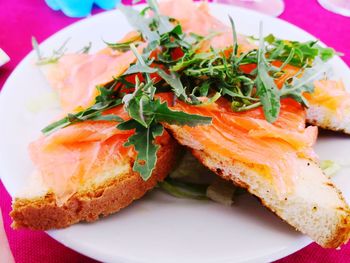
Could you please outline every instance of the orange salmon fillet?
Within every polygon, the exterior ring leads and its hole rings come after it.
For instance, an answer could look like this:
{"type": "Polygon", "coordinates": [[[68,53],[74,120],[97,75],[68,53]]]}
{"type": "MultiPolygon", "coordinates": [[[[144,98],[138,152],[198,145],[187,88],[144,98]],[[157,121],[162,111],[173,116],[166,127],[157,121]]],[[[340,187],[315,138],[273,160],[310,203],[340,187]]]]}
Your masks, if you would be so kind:
{"type": "Polygon", "coordinates": [[[206,150],[219,153],[233,160],[237,160],[249,165],[253,165],[255,169],[261,171],[261,175],[275,182],[278,187],[283,191],[287,191],[289,186],[292,186],[294,172],[292,163],[296,156],[316,160],[317,158],[312,148],[317,136],[317,127],[309,126],[305,127],[305,111],[299,104],[290,99],[286,99],[282,100],[281,112],[277,121],[272,124],[266,121],[261,107],[251,110],[237,113],[232,111],[230,104],[226,99],[222,98],[211,105],[207,106],[193,106],[178,100],[174,102],[171,94],[159,94],[158,96],[172,105],[172,109],[179,110],[189,113],[212,117],[212,124],[194,127],[185,126],[181,128],[188,133],[200,143],[206,150]]]}

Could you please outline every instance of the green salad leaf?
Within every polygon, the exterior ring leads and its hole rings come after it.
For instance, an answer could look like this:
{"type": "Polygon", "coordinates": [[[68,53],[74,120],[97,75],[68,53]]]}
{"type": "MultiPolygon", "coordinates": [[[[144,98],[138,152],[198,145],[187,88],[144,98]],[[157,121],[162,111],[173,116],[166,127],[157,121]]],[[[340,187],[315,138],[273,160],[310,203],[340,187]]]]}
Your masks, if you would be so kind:
{"type": "Polygon", "coordinates": [[[279,91],[273,79],[270,75],[269,71],[271,66],[268,63],[265,58],[265,50],[264,41],[262,37],[262,23],[260,26],[260,40],[259,49],[257,53],[257,74],[256,83],[257,93],[260,99],[264,112],[266,120],[270,122],[274,122],[278,117],[280,109],[280,100],[279,91]]]}
{"type": "Polygon", "coordinates": [[[137,153],[137,157],[135,161],[133,166],[133,170],[139,173],[140,175],[145,181],[149,179],[155,167],[157,160],[157,152],[159,147],[154,141],[156,137],[162,135],[164,129],[162,125],[158,123],[153,123],[147,128],[141,125],[137,121],[133,120],[128,121],[120,124],[116,127],[121,130],[128,130],[135,129],[135,134],[129,137],[128,141],[124,146],[133,146],[137,153]]]}
{"type": "Polygon", "coordinates": [[[208,185],[201,185],[188,183],[184,183],[182,182],[168,177],[163,181],[158,183],[158,186],[166,192],[171,195],[180,198],[186,198],[200,200],[209,200],[209,199],[206,194],[207,189],[208,185]]]}
{"type": "Polygon", "coordinates": [[[212,119],[209,117],[199,115],[191,114],[186,113],[181,111],[174,111],[170,109],[169,108],[166,102],[161,103],[159,99],[154,102],[153,112],[154,112],[156,122],[163,122],[169,124],[173,124],[183,126],[185,125],[190,126],[206,125],[211,124],[212,119]]]}
{"type": "Polygon", "coordinates": [[[83,122],[88,120],[103,121],[114,121],[121,122],[124,120],[118,116],[110,115],[101,115],[105,111],[114,108],[122,103],[121,99],[114,100],[103,104],[102,103],[98,103],[84,110],[74,114],[69,114],[65,117],[53,123],[42,129],[42,133],[45,135],[48,135],[58,130],[79,122],[83,122]]]}
{"type": "Polygon", "coordinates": [[[288,81],[285,82],[281,90],[280,89],[281,98],[285,98],[288,97],[292,98],[304,106],[308,108],[308,103],[306,99],[303,94],[306,93],[313,93],[314,89],[313,81],[317,80],[321,76],[329,70],[329,66],[322,63],[317,64],[313,67],[304,69],[300,74],[293,77],[288,81]]]}

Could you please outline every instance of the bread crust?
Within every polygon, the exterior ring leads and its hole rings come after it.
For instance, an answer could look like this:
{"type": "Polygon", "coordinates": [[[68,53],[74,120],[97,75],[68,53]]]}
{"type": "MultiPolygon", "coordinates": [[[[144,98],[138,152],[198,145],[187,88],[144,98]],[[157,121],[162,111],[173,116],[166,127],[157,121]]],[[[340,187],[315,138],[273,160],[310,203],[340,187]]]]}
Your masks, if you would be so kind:
{"type": "MultiPolygon", "coordinates": [[[[15,229],[25,228],[35,230],[44,230],[64,228],[81,221],[92,222],[98,220],[101,216],[103,217],[116,212],[140,198],[149,190],[155,187],[158,182],[164,179],[175,165],[180,154],[181,148],[173,138],[169,138],[168,142],[160,147],[158,154],[158,160],[151,177],[146,182],[141,178],[139,174],[131,170],[128,173],[122,174],[106,180],[98,185],[94,185],[87,189],[79,191],[75,194],[62,206],[56,205],[56,198],[54,193],[48,193],[44,196],[31,199],[26,199],[16,198],[13,202],[11,216],[13,220],[12,227],[15,229]]],[[[131,162],[130,167],[134,166],[131,162]]]]}
{"type": "Polygon", "coordinates": [[[322,245],[325,248],[337,248],[348,242],[350,238],[350,216],[346,216],[341,219],[341,223],[339,224],[337,229],[335,233],[334,234],[332,239],[327,240],[327,242],[322,245]]]}
{"type": "Polygon", "coordinates": [[[306,120],[310,125],[314,125],[327,130],[344,133],[350,135],[350,118],[348,112],[342,112],[338,113],[330,110],[322,105],[310,105],[310,107],[306,110],[307,114],[306,120]]]}

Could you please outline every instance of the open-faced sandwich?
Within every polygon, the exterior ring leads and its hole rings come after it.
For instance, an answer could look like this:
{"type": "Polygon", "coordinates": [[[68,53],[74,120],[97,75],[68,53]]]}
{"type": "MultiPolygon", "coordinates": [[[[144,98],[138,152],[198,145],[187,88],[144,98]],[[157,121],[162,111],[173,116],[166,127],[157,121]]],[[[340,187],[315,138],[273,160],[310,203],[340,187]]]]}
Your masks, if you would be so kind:
{"type": "Polygon", "coordinates": [[[194,4],[191,0],[163,1],[159,6],[155,1],[148,1],[148,7],[140,12],[124,6],[120,7],[135,30],[116,43],[108,43],[106,48],[95,54],[66,54],[51,58],[38,57],[50,84],[58,92],[64,116],[43,129],[43,135],[29,146],[31,157],[36,168],[32,181],[42,191],[28,192],[14,199],[12,215],[14,228],[48,229],[66,227],[80,221],[92,221],[117,211],[141,197],[169,174],[182,154],[182,144],[205,166],[221,178],[246,190],[260,199],[262,204],[298,230],[308,235],[323,247],[336,248],[347,242],[350,237],[350,210],[341,193],[323,172],[313,146],[317,138],[317,126],[350,133],[350,98],[341,81],[325,79],[326,61],[334,56],[334,50],[320,46],[316,41],[302,42],[282,40],[270,35],[263,37],[261,25],[259,38],[236,35],[233,19],[229,27],[210,15],[207,4],[194,4]]]}

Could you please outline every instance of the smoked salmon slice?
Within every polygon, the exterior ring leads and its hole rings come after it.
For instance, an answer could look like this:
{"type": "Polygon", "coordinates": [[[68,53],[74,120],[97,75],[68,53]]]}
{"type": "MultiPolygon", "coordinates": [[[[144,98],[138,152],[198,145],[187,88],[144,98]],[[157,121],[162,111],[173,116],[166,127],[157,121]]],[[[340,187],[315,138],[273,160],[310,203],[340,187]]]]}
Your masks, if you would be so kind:
{"type": "MultiPolygon", "coordinates": [[[[300,156],[317,162],[317,158],[312,148],[317,138],[317,127],[311,126],[305,128],[305,119],[306,115],[304,109],[297,103],[289,98],[282,101],[281,113],[277,121],[272,124],[266,121],[261,107],[255,109],[237,113],[232,111],[230,103],[226,99],[222,98],[208,106],[193,106],[185,103],[178,100],[173,104],[172,109],[194,114],[211,117],[212,119],[212,125],[193,127],[184,126],[181,129],[192,136],[202,147],[208,151],[217,153],[230,159],[239,161],[248,165],[260,171],[262,177],[266,177],[266,179],[273,181],[282,192],[287,192],[289,187],[293,187],[294,166],[293,159],[300,156]]],[[[172,99],[172,94],[158,94],[162,99],[171,103],[172,99]]]]}
{"type": "MultiPolygon", "coordinates": [[[[116,170],[116,167],[120,167],[120,173],[128,172],[128,164],[131,158],[135,157],[135,152],[129,147],[122,146],[133,132],[127,131],[121,131],[116,128],[117,122],[109,121],[86,121],[62,129],[48,136],[43,136],[29,145],[30,156],[36,168],[37,176],[41,177],[45,186],[56,194],[58,205],[62,205],[83,185],[88,181],[94,179],[96,175],[105,173],[106,174],[116,170]]],[[[125,115],[122,106],[112,110],[114,114],[125,115]]]]}
{"type": "MultiPolygon", "coordinates": [[[[118,77],[122,74],[129,68],[131,64],[135,62],[136,58],[131,51],[125,52],[126,53],[115,52],[109,48],[106,48],[95,54],[67,54],[61,57],[57,63],[53,64],[45,65],[43,70],[51,87],[58,93],[61,107],[64,113],[68,113],[77,112],[93,105],[96,97],[99,93],[95,86],[103,85],[118,77]]],[[[131,33],[121,40],[126,41],[129,37],[133,37],[135,33],[131,33]]],[[[143,46],[139,46],[139,50],[142,50],[143,46]]]]}

